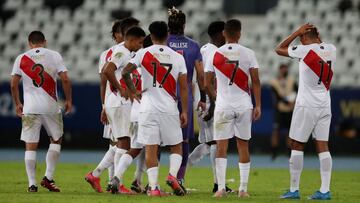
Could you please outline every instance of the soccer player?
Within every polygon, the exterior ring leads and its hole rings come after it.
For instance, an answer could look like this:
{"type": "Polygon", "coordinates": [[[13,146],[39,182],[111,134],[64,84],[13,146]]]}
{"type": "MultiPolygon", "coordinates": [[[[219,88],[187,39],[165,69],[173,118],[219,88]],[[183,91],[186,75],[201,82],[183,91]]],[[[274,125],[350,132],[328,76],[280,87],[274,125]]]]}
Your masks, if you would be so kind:
{"type": "MultiPolygon", "coordinates": [[[[146,170],[145,161],[145,152],[144,148],[145,146],[137,141],[138,137],[138,128],[139,112],[140,104],[137,100],[133,100],[132,105],[130,117],[131,124],[130,128],[131,136],[131,142],[129,151],[122,156],[121,157],[119,163],[119,169],[115,172],[115,176],[112,180],[111,189],[112,193],[118,193],[119,191],[125,194],[134,194],[130,190],[126,189],[123,183],[123,178],[124,174],[134,159],[138,156],[137,163],[137,169],[135,172],[135,179],[132,183],[131,190],[137,193],[141,193],[144,192],[144,188],[141,186],[143,170],[144,171],[146,170]]],[[[137,90],[141,92],[141,69],[137,67],[132,73],[132,77],[134,85],[137,90]]],[[[152,45],[152,43],[150,35],[148,35],[144,38],[143,47],[144,49],[152,45]]]]}
{"type": "MultiPolygon", "coordinates": [[[[198,121],[200,129],[199,136],[199,142],[202,143],[198,145],[189,156],[189,165],[191,166],[202,159],[202,158],[208,154],[210,154],[210,158],[212,167],[214,180],[213,193],[214,193],[218,190],[218,186],[216,178],[215,158],[216,154],[216,142],[214,141],[213,130],[213,117],[215,104],[212,100],[211,102],[208,96],[206,98],[206,110],[201,110],[198,114],[198,121]]],[[[202,58],[205,64],[211,54],[219,47],[223,46],[225,43],[225,39],[223,33],[225,22],[223,21],[215,21],[210,23],[208,27],[208,34],[210,38],[210,42],[201,47],[200,51],[202,55],[202,58]]],[[[226,192],[232,192],[232,190],[226,186],[226,192]]]]}
{"type": "Polygon", "coordinates": [[[149,29],[153,45],[138,52],[136,55],[125,68],[122,73],[124,79],[128,88],[134,94],[135,99],[139,99],[140,92],[136,90],[131,79],[130,74],[136,67],[141,67],[142,81],[142,95],[140,107],[139,122],[138,142],[146,145],[146,163],[150,189],[148,196],[162,196],[163,194],[160,190],[158,182],[158,175],[159,171],[157,158],[159,145],[170,146],[170,168],[167,183],[173,190],[176,195],[183,195],[185,194],[176,177],[181,164],[182,156],[182,136],[181,127],[187,126],[187,87],[186,78],[187,80],[185,60],[182,56],[171,49],[166,44],[168,33],[168,28],[165,22],[161,21],[156,21],[150,24],[149,29]],[[182,101],[182,112],[179,114],[177,107],[177,81],[179,84],[180,97],[182,101]]]}
{"type": "Polygon", "coordinates": [[[248,146],[248,142],[251,137],[251,128],[252,120],[256,121],[260,118],[261,112],[261,88],[258,73],[258,64],[254,52],[250,49],[238,44],[241,34],[241,21],[234,19],[226,21],[223,34],[226,40],[226,44],[215,51],[210,57],[205,67],[206,74],[205,78],[207,90],[210,98],[216,102],[214,117],[214,138],[217,142],[216,165],[216,173],[218,185],[218,190],[213,197],[223,197],[226,193],[225,186],[225,182],[227,162],[226,158],[229,139],[235,136],[239,155],[240,184],[238,197],[248,197],[247,187],[250,168],[250,158],[248,146]],[[255,108],[253,108],[251,97],[251,90],[249,84],[250,77],[252,85],[252,90],[255,100],[255,108]],[[215,91],[214,82],[216,75],[216,81],[217,91],[215,91]]]}
{"type": "Polygon", "coordinates": [[[281,196],[281,198],[288,199],[300,199],[299,188],[300,178],[303,167],[303,160],[305,143],[307,142],[311,134],[315,140],[317,150],[320,162],[321,188],[308,198],[319,200],[326,200],[331,199],[330,190],[330,184],[332,164],[332,159],[329,151],[328,144],[329,133],[331,118],[331,102],[329,90],[333,74],[333,68],[336,58],[336,49],[334,45],[322,42],[316,27],[310,24],[304,24],[280,43],[276,49],[278,55],[299,59],[299,86],[294,111],[292,117],[289,135],[291,142],[290,173],[290,190],[281,196]],[[299,36],[302,45],[289,46],[299,36]]]}
{"type": "Polygon", "coordinates": [[[58,52],[45,48],[46,44],[46,40],[44,34],[39,31],[32,31],[28,37],[28,41],[30,49],[16,58],[11,75],[12,75],[11,84],[11,91],[14,102],[16,106],[16,115],[22,119],[22,125],[21,140],[25,142],[26,151],[25,152],[25,163],[29,184],[28,192],[38,192],[36,180],[36,152],[39,140],[41,126],[45,128],[50,139],[50,143],[46,158],[46,170],[45,175],[40,185],[52,192],[60,192],[60,190],[56,185],[53,178],[56,165],[60,155],[61,144],[63,132],[63,123],[61,109],[58,103],[57,88],[57,75],[60,77],[66,100],[64,101],[65,114],[71,113],[72,107],[71,82],[67,75],[67,71],[62,58],[58,52]],[[19,87],[20,80],[22,78],[24,99],[24,105],[20,102],[19,87]]]}
{"type": "MultiPolygon", "coordinates": [[[[112,27],[112,36],[116,44],[103,52],[100,57],[99,64],[99,72],[101,80],[100,88],[101,90],[102,110],[100,119],[104,125],[105,123],[104,132],[104,136],[110,137],[110,145],[108,150],[101,161],[95,169],[86,175],[85,180],[93,187],[96,192],[103,192],[100,183],[100,176],[107,167],[109,171],[109,182],[112,178],[114,173],[114,166],[117,162],[113,160],[118,160],[122,150],[117,150],[116,145],[118,141],[114,136],[107,117],[105,112],[105,108],[109,105],[111,106],[111,102],[105,102],[105,98],[111,97],[112,91],[109,84],[108,84],[105,76],[102,72],[104,66],[110,59],[113,53],[115,47],[119,44],[123,43],[124,39],[125,33],[128,29],[139,24],[138,20],[132,17],[128,17],[121,20],[115,21],[112,27]]],[[[110,191],[110,182],[105,190],[110,191]]]]}
{"type": "MultiPolygon", "coordinates": [[[[181,11],[173,8],[169,10],[168,24],[170,35],[167,41],[168,46],[177,52],[184,56],[186,64],[187,72],[188,96],[187,104],[188,108],[188,123],[187,127],[182,129],[183,137],[183,142],[182,146],[183,154],[183,158],[179,172],[176,177],[180,180],[181,185],[183,185],[186,170],[186,166],[188,161],[189,147],[189,139],[194,139],[193,112],[193,100],[194,102],[192,87],[193,74],[195,69],[201,97],[199,102],[197,106],[205,111],[206,105],[205,103],[206,99],[206,93],[204,87],[204,73],[202,61],[202,57],[200,52],[200,48],[199,44],[195,41],[185,36],[184,33],[186,18],[185,14],[181,11]]],[[[181,100],[178,106],[180,112],[182,111],[181,106],[181,100]]]]}

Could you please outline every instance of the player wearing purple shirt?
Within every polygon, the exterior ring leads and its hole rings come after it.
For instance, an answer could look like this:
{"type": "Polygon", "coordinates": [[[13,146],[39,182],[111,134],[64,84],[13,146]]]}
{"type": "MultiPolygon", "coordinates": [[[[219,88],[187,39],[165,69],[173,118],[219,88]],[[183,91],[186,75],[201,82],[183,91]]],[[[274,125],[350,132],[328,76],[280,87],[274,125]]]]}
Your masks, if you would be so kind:
{"type": "MultiPolygon", "coordinates": [[[[206,95],[204,90],[204,73],[202,61],[202,57],[200,52],[200,48],[199,44],[195,41],[185,36],[184,37],[184,33],[186,18],[185,14],[181,11],[174,8],[169,9],[169,13],[168,24],[170,35],[167,42],[168,46],[179,53],[183,55],[185,59],[187,70],[188,96],[188,126],[182,129],[184,139],[182,147],[183,153],[183,158],[182,162],[181,167],[178,173],[177,178],[182,182],[185,176],[186,167],[188,159],[189,149],[189,139],[194,138],[193,110],[193,102],[194,100],[192,88],[192,82],[194,70],[195,68],[197,75],[197,79],[199,86],[201,97],[201,99],[197,107],[205,110],[206,106],[205,103],[206,99],[206,95]]],[[[178,106],[181,113],[181,103],[179,99],[179,104],[178,106]]]]}

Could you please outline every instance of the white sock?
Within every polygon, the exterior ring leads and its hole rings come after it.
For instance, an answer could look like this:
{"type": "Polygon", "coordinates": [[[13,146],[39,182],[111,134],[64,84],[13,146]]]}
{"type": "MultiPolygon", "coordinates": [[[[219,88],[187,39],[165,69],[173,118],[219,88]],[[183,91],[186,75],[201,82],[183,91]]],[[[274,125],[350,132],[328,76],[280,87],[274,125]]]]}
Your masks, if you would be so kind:
{"type": "Polygon", "coordinates": [[[128,168],[132,162],[133,160],[132,156],[128,154],[123,154],[120,159],[119,162],[118,169],[115,173],[115,176],[119,178],[120,180],[120,184],[122,184],[123,176],[125,172],[128,168]]]}
{"type": "Polygon", "coordinates": [[[320,191],[321,193],[325,193],[329,191],[330,189],[331,174],[332,168],[332,158],[329,151],[328,153],[328,151],[326,152],[319,153],[320,166],[321,184],[320,191]]]}
{"type": "MultiPolygon", "coordinates": [[[[111,164],[107,167],[108,171],[108,175],[109,179],[108,178],[109,182],[110,182],[110,181],[113,177],[115,172],[114,169],[113,158],[111,158],[111,164]]],[[[115,150],[114,146],[110,145],[109,144],[109,148],[108,152],[109,150],[113,151],[113,154],[115,154],[115,150]]]]}
{"type": "Polygon", "coordinates": [[[301,173],[303,168],[303,162],[304,152],[302,151],[292,150],[291,153],[290,162],[289,160],[290,170],[290,192],[295,192],[293,191],[299,190],[299,186],[301,173]]]}
{"type": "Polygon", "coordinates": [[[151,190],[155,190],[158,185],[158,178],[159,168],[157,167],[152,167],[147,170],[149,185],[151,188],[151,190]]]}
{"type": "Polygon", "coordinates": [[[145,150],[143,149],[137,157],[136,168],[135,172],[134,177],[138,184],[141,184],[142,182],[142,178],[143,174],[146,169],[145,160],[145,150]]]}
{"type": "MultiPolygon", "coordinates": [[[[109,148],[107,152],[105,154],[103,158],[95,169],[93,170],[92,175],[96,177],[100,177],[100,176],[105,169],[111,167],[109,166],[113,165],[114,158],[115,152],[114,148],[109,148]]],[[[110,169],[109,171],[109,179],[110,177],[110,169]]]]}
{"type": "Polygon", "coordinates": [[[127,150],[116,147],[116,151],[114,157],[114,168],[115,172],[118,171],[119,162],[122,155],[126,153],[127,151],[127,150]]]}
{"type": "Polygon", "coordinates": [[[226,173],[227,163],[227,159],[225,158],[217,158],[215,159],[216,167],[216,173],[218,185],[218,191],[223,190],[225,190],[226,184],[225,186],[226,173]]]}
{"type": "Polygon", "coordinates": [[[193,150],[189,156],[188,161],[189,166],[193,166],[194,165],[210,152],[210,146],[204,143],[203,143],[201,144],[200,144],[193,150]]]}
{"type": "Polygon", "coordinates": [[[247,188],[249,176],[250,170],[250,162],[246,163],[239,163],[240,179],[240,184],[239,191],[242,191],[247,192],[247,188]]]}
{"type": "Polygon", "coordinates": [[[29,184],[29,188],[31,185],[35,185],[36,187],[36,151],[25,151],[25,157],[24,157],[26,169],[29,184]]]}
{"type": "Polygon", "coordinates": [[[50,144],[49,147],[46,157],[46,170],[45,175],[49,180],[53,180],[53,177],[57,161],[58,161],[60,155],[61,145],[59,144],[50,144]]]}
{"type": "Polygon", "coordinates": [[[215,161],[217,148],[216,144],[214,144],[210,146],[210,159],[212,167],[213,176],[214,182],[215,183],[217,184],[216,171],[216,166],[215,161]]]}
{"type": "Polygon", "coordinates": [[[175,177],[177,177],[177,174],[180,168],[182,160],[182,156],[178,154],[174,153],[172,155],[171,153],[169,157],[170,161],[170,165],[169,174],[175,177]]]}

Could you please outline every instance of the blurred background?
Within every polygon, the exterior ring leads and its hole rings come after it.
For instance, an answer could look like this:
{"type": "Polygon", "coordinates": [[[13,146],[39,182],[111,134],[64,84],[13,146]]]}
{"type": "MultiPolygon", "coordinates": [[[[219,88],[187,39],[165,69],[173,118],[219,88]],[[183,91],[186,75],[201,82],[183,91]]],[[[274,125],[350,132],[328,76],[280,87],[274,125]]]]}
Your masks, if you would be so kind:
{"type": "MultiPolygon", "coordinates": [[[[359,135],[360,121],[360,0],[196,0],[5,0],[0,0],[0,122],[1,148],[23,148],[23,143],[19,140],[21,129],[20,119],[16,117],[14,107],[12,103],[9,85],[11,69],[16,56],[27,49],[27,35],[33,30],[41,30],[47,38],[48,48],[58,51],[62,54],[73,83],[73,93],[74,111],[71,115],[64,117],[64,148],[73,149],[105,149],[109,143],[102,137],[102,126],[99,120],[101,108],[99,93],[98,61],[100,53],[114,44],[110,34],[112,20],[132,16],[139,19],[143,28],[147,30],[148,25],[155,20],[167,20],[167,8],[174,5],[187,14],[185,33],[202,45],[208,42],[207,27],[212,20],[240,19],[243,24],[242,36],[240,43],[254,50],[259,61],[262,86],[262,120],[253,124],[253,138],[251,142],[251,151],[264,154],[270,152],[274,146],[272,135],[279,134],[278,149],[286,153],[285,139],[287,130],[276,127],[277,97],[272,83],[279,75],[280,65],[287,65],[288,75],[295,78],[295,87],[298,75],[298,61],[277,56],[273,50],[280,41],[303,23],[310,22],[318,27],[323,41],[333,43],[337,48],[337,63],[333,66],[334,74],[331,92],[333,117],[331,126],[330,147],[334,154],[345,155],[360,155],[360,139],[359,135]]],[[[41,137],[41,146],[47,146],[48,140],[45,135],[41,137]]],[[[196,145],[198,140],[192,140],[192,146],[196,145]]],[[[311,146],[308,150],[315,151],[311,146]]],[[[231,151],[236,146],[231,146],[231,151]]]]}

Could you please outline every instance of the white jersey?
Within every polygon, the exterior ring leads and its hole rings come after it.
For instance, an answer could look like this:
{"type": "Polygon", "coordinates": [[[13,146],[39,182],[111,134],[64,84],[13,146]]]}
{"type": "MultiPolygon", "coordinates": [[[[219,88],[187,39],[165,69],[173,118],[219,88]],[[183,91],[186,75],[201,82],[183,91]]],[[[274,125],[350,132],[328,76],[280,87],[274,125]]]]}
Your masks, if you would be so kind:
{"type": "MultiPolygon", "coordinates": [[[[99,64],[98,69],[99,67],[99,74],[101,73],[103,68],[107,61],[108,63],[110,59],[113,52],[113,50],[116,45],[113,46],[106,50],[102,52],[99,59],[99,63],[97,64],[99,64]]],[[[106,86],[105,97],[106,98],[112,93],[110,89],[110,85],[109,82],[106,82],[106,86]]]]}
{"type": "Polygon", "coordinates": [[[142,79],[142,87],[143,93],[140,108],[140,112],[156,113],[177,114],[179,113],[177,106],[177,81],[180,74],[186,74],[187,72],[184,57],[165,45],[154,45],[139,51],[134,58],[130,60],[130,63],[134,64],[138,67],[141,67],[142,79]]]}
{"type": "Polygon", "coordinates": [[[215,52],[218,48],[218,47],[211,43],[206,43],[208,44],[203,45],[200,50],[200,54],[201,53],[204,64],[206,64],[206,61],[210,58],[209,56],[215,52]]]}
{"type": "MultiPolygon", "coordinates": [[[[108,61],[114,63],[117,69],[115,70],[115,74],[116,78],[122,85],[124,88],[124,83],[122,79],[121,71],[127,64],[131,58],[131,52],[123,45],[125,44],[118,44],[113,47],[111,56],[108,61]]],[[[110,108],[115,107],[119,107],[123,104],[129,103],[130,101],[122,97],[115,87],[112,87],[110,83],[108,81],[106,92],[105,102],[104,106],[110,108]]]]}
{"type": "Polygon", "coordinates": [[[34,48],[18,56],[15,61],[11,75],[18,75],[22,77],[24,100],[23,114],[47,114],[60,113],[60,107],[57,101],[58,100],[57,93],[57,86],[56,77],[58,73],[67,71],[62,58],[58,52],[43,48],[34,48]]]}
{"type": "Polygon", "coordinates": [[[332,78],[333,74],[333,69],[336,58],[336,50],[335,46],[331,44],[322,43],[320,44],[300,45],[294,46],[288,48],[288,53],[290,57],[299,59],[299,85],[297,97],[295,106],[312,107],[317,107],[323,108],[330,107],[331,103],[330,95],[329,91],[332,78]]]}
{"type": "Polygon", "coordinates": [[[210,56],[205,66],[205,72],[215,72],[216,77],[217,93],[216,108],[217,110],[252,109],[253,107],[249,85],[250,69],[259,67],[254,52],[250,49],[238,44],[233,43],[231,44],[226,44],[219,48],[210,56]]]}

